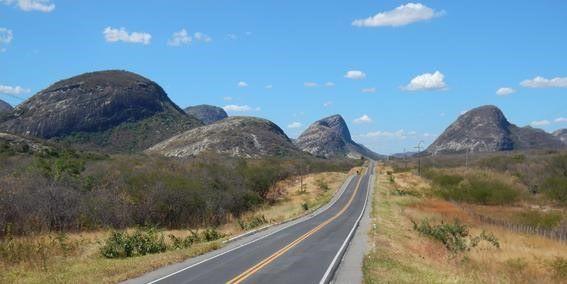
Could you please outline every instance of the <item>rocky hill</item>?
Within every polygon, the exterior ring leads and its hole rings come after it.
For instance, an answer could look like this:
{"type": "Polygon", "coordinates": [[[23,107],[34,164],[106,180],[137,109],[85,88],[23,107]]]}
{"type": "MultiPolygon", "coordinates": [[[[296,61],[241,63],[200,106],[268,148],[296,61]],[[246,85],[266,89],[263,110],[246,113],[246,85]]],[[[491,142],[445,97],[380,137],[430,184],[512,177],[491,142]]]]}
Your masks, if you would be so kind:
{"type": "Polygon", "coordinates": [[[362,156],[373,159],[378,159],[382,157],[362,145],[358,144],[352,140],[349,130],[343,118],[339,115],[334,115],[322,119],[311,124],[298,138],[295,142],[298,147],[304,151],[316,156],[328,158],[337,157],[344,157],[359,158],[362,156]]]}
{"type": "Polygon", "coordinates": [[[453,123],[427,148],[426,152],[433,154],[454,153],[462,153],[466,151],[479,152],[492,152],[512,150],[543,149],[553,149],[562,147],[561,142],[554,136],[542,130],[529,127],[519,127],[510,123],[500,109],[494,106],[489,105],[479,107],[471,110],[462,115],[453,123]]]}
{"type": "Polygon", "coordinates": [[[0,100],[0,114],[11,112],[13,109],[11,105],[6,102],[2,100],[0,100]]]}
{"type": "Polygon", "coordinates": [[[0,123],[0,130],[15,134],[56,140],[86,147],[107,150],[112,152],[133,151],[142,150],[164,139],[203,124],[195,118],[188,115],[170,100],[162,88],[153,81],[131,72],[113,70],[88,73],[60,81],[41,91],[15,108],[13,112],[0,123]]]}
{"type": "Polygon", "coordinates": [[[560,139],[563,143],[563,144],[567,145],[567,129],[561,129],[554,132],[553,133],[554,136],[560,139]]]}
{"type": "Polygon", "coordinates": [[[191,106],[184,109],[186,113],[195,117],[201,121],[206,125],[210,124],[228,117],[228,116],[224,109],[216,106],[209,105],[201,105],[191,106]]]}
{"type": "Polygon", "coordinates": [[[210,151],[229,155],[234,157],[255,158],[266,156],[282,156],[297,155],[301,152],[291,141],[286,135],[281,128],[272,122],[264,119],[252,117],[230,117],[215,123],[189,130],[155,145],[148,149],[146,153],[183,158],[197,155],[202,152],[210,151]]]}

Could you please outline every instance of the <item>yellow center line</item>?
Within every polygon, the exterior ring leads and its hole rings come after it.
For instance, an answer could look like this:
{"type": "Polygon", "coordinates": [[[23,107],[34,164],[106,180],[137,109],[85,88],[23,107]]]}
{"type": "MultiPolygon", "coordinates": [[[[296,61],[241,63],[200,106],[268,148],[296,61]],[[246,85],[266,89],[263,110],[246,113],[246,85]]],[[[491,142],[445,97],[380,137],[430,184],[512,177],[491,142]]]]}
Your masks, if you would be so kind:
{"type": "Polygon", "coordinates": [[[228,281],[227,284],[237,284],[242,282],[264,267],[266,266],[285,253],[309,237],[314,234],[333,221],[342,215],[346,211],[353,201],[355,196],[359,189],[359,187],[363,177],[363,173],[361,173],[358,181],[354,191],[347,203],[338,213],[324,222],[312,229],[308,232],[301,236],[273,254],[258,263],[239,275],[228,281]]]}

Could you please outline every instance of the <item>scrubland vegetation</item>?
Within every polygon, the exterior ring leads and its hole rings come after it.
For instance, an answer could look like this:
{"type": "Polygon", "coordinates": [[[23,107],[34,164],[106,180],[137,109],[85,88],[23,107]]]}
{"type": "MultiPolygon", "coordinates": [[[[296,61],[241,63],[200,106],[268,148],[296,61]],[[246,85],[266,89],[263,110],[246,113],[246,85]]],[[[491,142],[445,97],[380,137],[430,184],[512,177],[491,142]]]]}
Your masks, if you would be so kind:
{"type": "MultiPolygon", "coordinates": [[[[378,171],[373,208],[373,226],[371,232],[372,249],[365,258],[363,269],[366,283],[440,283],[445,282],[468,283],[562,283],[567,275],[567,245],[549,236],[511,230],[499,223],[489,223],[477,217],[481,215],[507,222],[529,225],[556,230],[565,224],[565,212],[561,202],[544,194],[530,192],[520,177],[505,171],[498,171],[485,168],[429,168],[422,178],[399,167],[395,170],[381,167],[378,171]]],[[[556,163],[553,156],[548,162],[556,163]]]]}
{"type": "Polygon", "coordinates": [[[276,223],[306,212],[302,204],[313,210],[330,199],[345,179],[347,171],[360,162],[354,161],[328,161],[306,158],[302,161],[301,168],[304,175],[304,193],[299,193],[299,161],[279,159],[253,160],[232,159],[209,154],[188,160],[177,160],[141,155],[105,155],[54,148],[39,152],[5,146],[0,149],[0,282],[20,281],[41,283],[50,282],[116,282],[130,278],[153,269],[219,248],[226,237],[271,223],[276,223]]]}

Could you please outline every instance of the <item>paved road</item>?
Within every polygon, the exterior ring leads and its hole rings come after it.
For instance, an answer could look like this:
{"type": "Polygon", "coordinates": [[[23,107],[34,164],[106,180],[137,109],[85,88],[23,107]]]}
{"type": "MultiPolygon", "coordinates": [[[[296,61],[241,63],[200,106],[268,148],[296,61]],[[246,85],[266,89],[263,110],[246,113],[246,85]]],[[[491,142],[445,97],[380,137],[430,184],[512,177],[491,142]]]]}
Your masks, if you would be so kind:
{"type": "Polygon", "coordinates": [[[280,283],[326,283],[330,281],[348,243],[347,239],[352,236],[355,226],[360,218],[367,199],[370,175],[373,171],[374,162],[364,174],[351,179],[340,197],[329,208],[314,216],[266,234],[261,234],[253,240],[228,250],[222,251],[198,262],[182,267],[178,265],[173,269],[162,269],[163,272],[154,272],[128,282],[137,283],[267,283],[273,284],[280,283]]]}

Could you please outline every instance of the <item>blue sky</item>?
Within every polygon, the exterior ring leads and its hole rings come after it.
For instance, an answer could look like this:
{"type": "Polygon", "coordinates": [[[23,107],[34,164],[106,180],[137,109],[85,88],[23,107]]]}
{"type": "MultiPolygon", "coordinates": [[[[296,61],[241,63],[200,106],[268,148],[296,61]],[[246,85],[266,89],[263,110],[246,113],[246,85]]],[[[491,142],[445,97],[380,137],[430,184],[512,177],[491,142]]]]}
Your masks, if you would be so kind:
{"type": "Polygon", "coordinates": [[[462,112],[480,105],[493,104],[501,108],[512,122],[522,126],[532,124],[550,132],[567,126],[567,1],[426,1],[410,3],[405,1],[157,1],[0,0],[0,98],[14,105],[58,80],[89,71],[109,69],[124,69],[138,73],[159,83],[180,107],[204,103],[229,107],[231,115],[249,115],[267,118],[281,126],[290,137],[295,137],[311,123],[324,116],[339,113],[347,120],[354,139],[381,153],[393,153],[412,148],[422,139],[428,145],[462,112]]]}

